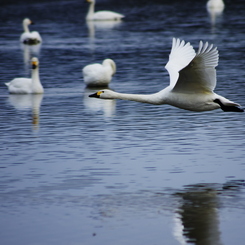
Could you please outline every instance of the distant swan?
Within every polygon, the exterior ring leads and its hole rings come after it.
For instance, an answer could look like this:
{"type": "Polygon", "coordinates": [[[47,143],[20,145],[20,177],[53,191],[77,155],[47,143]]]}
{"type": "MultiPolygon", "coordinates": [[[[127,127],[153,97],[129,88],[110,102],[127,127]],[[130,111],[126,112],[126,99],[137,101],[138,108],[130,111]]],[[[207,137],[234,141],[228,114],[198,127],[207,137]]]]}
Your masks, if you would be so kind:
{"type": "Polygon", "coordinates": [[[37,58],[35,57],[33,57],[31,61],[32,67],[32,74],[31,78],[16,78],[9,82],[10,83],[5,83],[8,88],[10,94],[37,94],[45,92],[39,78],[39,62],[37,58]]]}
{"type": "Polygon", "coordinates": [[[207,6],[207,10],[210,16],[212,25],[214,26],[216,21],[216,18],[221,15],[224,10],[225,6],[223,2],[223,0],[209,0],[207,3],[206,8],[207,6]]]}
{"type": "Polygon", "coordinates": [[[235,111],[240,112],[244,111],[239,104],[233,102],[213,92],[216,85],[216,72],[215,68],[218,64],[219,55],[218,54],[217,48],[213,48],[213,44],[209,45],[207,41],[204,45],[202,41],[200,41],[198,52],[196,53],[190,43],[186,43],[177,39],[173,38],[172,47],[168,62],[165,67],[168,70],[170,78],[170,85],[164,89],[154,94],[129,94],[119,93],[108,90],[102,90],[88,96],[104,99],[118,99],[129,100],[159,105],[162,104],[168,104],[180,108],[192,111],[207,111],[220,108],[224,111],[235,111]]]}
{"type": "Polygon", "coordinates": [[[84,80],[84,83],[89,87],[95,87],[108,86],[108,85],[111,81],[113,75],[115,74],[116,70],[116,65],[114,61],[110,59],[105,59],[102,64],[97,63],[88,65],[84,67],[82,71],[84,80]]]}
{"type": "Polygon", "coordinates": [[[23,44],[28,44],[32,45],[33,44],[37,44],[42,42],[42,39],[40,35],[37,31],[34,31],[30,32],[28,26],[33,23],[30,19],[26,18],[23,21],[23,27],[24,31],[21,36],[20,38],[20,42],[25,43],[23,44]]]}
{"type": "Polygon", "coordinates": [[[94,12],[95,2],[97,1],[93,0],[87,0],[88,4],[89,2],[90,4],[87,16],[86,15],[86,20],[120,20],[126,16],[123,15],[115,12],[109,11],[102,11],[94,12]]]}
{"type": "Polygon", "coordinates": [[[223,0],[209,0],[207,3],[207,9],[213,9],[218,11],[221,12],[223,11],[225,6],[223,0]]]}

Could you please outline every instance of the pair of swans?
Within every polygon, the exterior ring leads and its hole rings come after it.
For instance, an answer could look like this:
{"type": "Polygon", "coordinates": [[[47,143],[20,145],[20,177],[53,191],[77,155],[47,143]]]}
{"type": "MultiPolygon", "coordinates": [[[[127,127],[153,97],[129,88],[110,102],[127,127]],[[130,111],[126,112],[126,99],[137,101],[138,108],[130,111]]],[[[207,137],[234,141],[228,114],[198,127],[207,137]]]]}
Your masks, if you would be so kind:
{"type": "Polygon", "coordinates": [[[115,20],[120,20],[125,17],[125,16],[119,13],[118,13],[111,11],[102,11],[94,12],[95,5],[96,1],[94,0],[87,0],[87,1],[90,5],[89,4],[89,9],[86,18],[86,20],[90,21],[91,20],[99,21],[102,20],[108,21],[115,20]]]}
{"type": "Polygon", "coordinates": [[[130,94],[120,93],[105,89],[89,95],[89,97],[94,97],[104,99],[117,99],[128,100],[158,105],[167,104],[183,109],[194,111],[207,111],[221,108],[224,111],[233,111],[240,112],[244,111],[240,106],[240,105],[225,98],[213,92],[216,86],[216,70],[215,68],[218,64],[219,57],[217,48],[207,42],[204,44],[201,40],[197,54],[191,44],[179,39],[173,38],[171,51],[169,56],[169,60],[165,67],[169,73],[170,79],[170,85],[164,89],[156,93],[150,94],[130,94]]]}
{"type": "Polygon", "coordinates": [[[32,24],[34,24],[29,18],[25,18],[23,21],[23,27],[24,31],[21,36],[20,38],[20,42],[26,44],[32,45],[37,44],[42,42],[42,39],[40,35],[37,31],[32,31],[31,33],[28,26],[32,24]]]}
{"type": "Polygon", "coordinates": [[[103,64],[96,63],[85,66],[82,71],[83,75],[84,82],[87,86],[88,87],[107,87],[108,85],[111,81],[112,77],[116,72],[116,65],[114,61],[110,59],[106,59],[101,63],[103,64]]]}
{"type": "Polygon", "coordinates": [[[43,87],[40,81],[39,74],[39,62],[38,58],[34,57],[31,60],[32,69],[32,73],[31,78],[16,78],[9,82],[10,83],[5,83],[8,88],[10,94],[42,94],[44,91],[43,87]]]}

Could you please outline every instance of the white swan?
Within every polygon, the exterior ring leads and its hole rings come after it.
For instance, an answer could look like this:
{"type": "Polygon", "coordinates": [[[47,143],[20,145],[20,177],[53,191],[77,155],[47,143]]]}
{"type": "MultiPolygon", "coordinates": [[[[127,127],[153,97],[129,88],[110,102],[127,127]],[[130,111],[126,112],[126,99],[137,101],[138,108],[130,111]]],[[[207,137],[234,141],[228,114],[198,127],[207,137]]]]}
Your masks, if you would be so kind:
{"type": "Polygon", "coordinates": [[[84,80],[84,83],[89,87],[99,87],[103,86],[106,87],[111,81],[113,75],[115,74],[116,70],[116,65],[114,61],[110,59],[105,59],[102,64],[97,63],[88,65],[84,67],[82,71],[84,80]]]}
{"type": "Polygon", "coordinates": [[[225,6],[223,0],[209,0],[207,3],[207,9],[213,9],[218,11],[221,12],[223,11],[225,6]]]}
{"type": "Polygon", "coordinates": [[[34,31],[30,32],[28,26],[33,23],[30,19],[26,18],[23,21],[23,27],[24,31],[21,36],[20,38],[20,42],[25,43],[23,44],[28,44],[32,45],[33,44],[37,44],[42,42],[42,39],[40,35],[37,31],[34,31]]]}
{"type": "Polygon", "coordinates": [[[216,85],[216,72],[215,68],[218,64],[218,57],[219,59],[217,48],[213,48],[213,44],[209,45],[206,41],[205,45],[201,40],[200,42],[198,52],[196,53],[190,43],[186,43],[177,39],[173,38],[172,48],[167,65],[164,67],[168,70],[170,78],[170,85],[159,92],[152,94],[144,95],[146,94],[129,94],[119,93],[108,90],[102,90],[88,96],[104,99],[118,99],[129,100],[159,105],[162,104],[168,104],[180,108],[193,111],[207,111],[220,108],[225,111],[243,111],[239,104],[233,102],[213,92],[216,85]]]}
{"type": "Polygon", "coordinates": [[[93,0],[87,0],[88,3],[90,3],[88,12],[86,18],[86,20],[120,20],[126,16],[123,15],[115,12],[109,11],[102,11],[94,12],[95,2],[97,1],[93,0]]]}
{"type": "Polygon", "coordinates": [[[31,78],[16,78],[9,82],[10,83],[5,83],[8,88],[10,94],[39,94],[44,92],[44,90],[39,78],[39,62],[37,58],[35,57],[33,57],[31,61],[32,67],[32,74],[31,78]]]}
{"type": "Polygon", "coordinates": [[[208,13],[209,13],[211,21],[211,23],[214,27],[216,20],[216,18],[220,16],[222,13],[225,7],[224,2],[223,4],[223,0],[209,0],[206,5],[208,13]]]}

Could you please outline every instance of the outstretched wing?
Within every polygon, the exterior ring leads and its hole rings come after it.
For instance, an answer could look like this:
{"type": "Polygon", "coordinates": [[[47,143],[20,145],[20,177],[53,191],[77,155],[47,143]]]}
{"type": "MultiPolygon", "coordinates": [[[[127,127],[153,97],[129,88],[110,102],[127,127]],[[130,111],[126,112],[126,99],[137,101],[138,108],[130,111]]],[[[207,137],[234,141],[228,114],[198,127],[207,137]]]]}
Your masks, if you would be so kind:
{"type": "Polygon", "coordinates": [[[190,44],[190,42],[186,43],[182,40],[181,42],[180,39],[173,38],[172,44],[172,48],[169,56],[169,60],[165,67],[167,70],[169,74],[170,78],[170,87],[174,87],[179,77],[179,71],[188,66],[191,61],[192,61],[196,54],[193,48],[190,44]]]}
{"type": "Polygon", "coordinates": [[[178,80],[173,89],[174,92],[197,93],[200,92],[202,93],[207,92],[212,92],[216,85],[216,71],[215,67],[218,65],[218,61],[219,57],[217,48],[207,42],[205,44],[200,40],[198,51],[194,59],[190,63],[190,64],[179,72],[179,76],[178,80]]]}

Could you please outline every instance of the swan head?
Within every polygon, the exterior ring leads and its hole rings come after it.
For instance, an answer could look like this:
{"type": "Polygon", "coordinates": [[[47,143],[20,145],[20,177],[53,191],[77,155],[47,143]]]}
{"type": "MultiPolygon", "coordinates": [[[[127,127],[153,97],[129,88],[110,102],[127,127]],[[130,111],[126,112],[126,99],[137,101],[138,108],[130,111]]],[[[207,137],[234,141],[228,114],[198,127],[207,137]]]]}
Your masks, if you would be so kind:
{"type": "Polygon", "coordinates": [[[23,21],[23,25],[27,25],[25,26],[29,25],[34,24],[29,18],[25,18],[23,21]]]}
{"type": "Polygon", "coordinates": [[[32,70],[33,69],[37,69],[39,65],[39,61],[38,58],[34,57],[31,59],[32,70]]]}
{"type": "Polygon", "coordinates": [[[112,95],[114,95],[114,92],[110,90],[104,89],[106,90],[101,90],[93,94],[90,94],[89,97],[104,99],[112,99],[116,98],[112,95]]]}
{"type": "Polygon", "coordinates": [[[85,0],[89,3],[95,3],[95,0],[85,0]]]}
{"type": "Polygon", "coordinates": [[[107,66],[107,65],[111,66],[113,72],[112,73],[113,76],[116,72],[116,66],[115,62],[111,59],[105,59],[102,64],[103,66],[107,66]]]}

